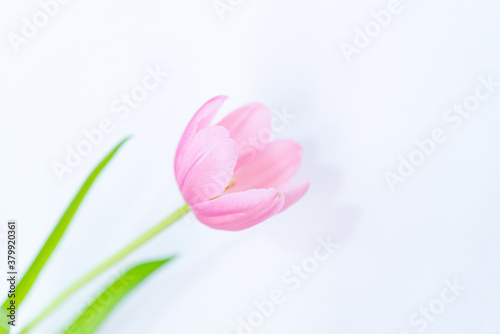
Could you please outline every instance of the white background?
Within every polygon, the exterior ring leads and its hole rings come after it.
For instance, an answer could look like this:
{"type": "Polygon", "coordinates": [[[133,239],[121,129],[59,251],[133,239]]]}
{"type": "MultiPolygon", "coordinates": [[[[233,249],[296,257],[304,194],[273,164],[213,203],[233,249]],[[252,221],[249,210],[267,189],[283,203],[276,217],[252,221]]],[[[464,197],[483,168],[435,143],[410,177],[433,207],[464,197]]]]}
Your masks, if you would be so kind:
{"type": "Polygon", "coordinates": [[[440,297],[447,279],[468,287],[426,328],[425,333],[498,333],[500,329],[500,242],[500,174],[500,88],[455,130],[442,119],[445,111],[475,92],[479,76],[500,78],[500,5],[488,0],[401,0],[402,12],[348,63],[339,46],[342,42],[353,43],[356,28],[372,20],[369,12],[386,8],[389,1],[349,1],[247,0],[220,19],[209,0],[186,1],[76,0],[62,6],[56,16],[16,54],[6,34],[20,33],[24,17],[31,18],[41,8],[36,0],[6,2],[0,12],[1,37],[0,42],[0,216],[3,228],[9,218],[19,220],[20,272],[27,268],[76,191],[93,167],[116,143],[129,134],[134,134],[98,179],[18,315],[20,325],[26,324],[56,293],[182,204],[173,176],[173,155],[180,136],[191,116],[207,99],[220,94],[229,95],[220,116],[249,101],[261,101],[273,109],[286,110],[296,117],[277,137],[294,139],[304,146],[304,163],[299,175],[312,181],[310,193],[289,211],[249,230],[235,233],[212,230],[190,218],[178,223],[79,294],[33,332],[58,333],[117,272],[137,262],[179,254],[179,260],[157,272],[117,308],[99,333],[236,333],[237,317],[247,318],[255,309],[252,303],[268,298],[275,288],[286,292],[286,302],[253,333],[382,334],[417,333],[420,327],[410,325],[408,318],[440,297]],[[443,128],[449,138],[404,182],[391,191],[383,174],[397,171],[399,154],[407,157],[416,147],[414,140],[428,138],[435,128],[443,128]],[[50,164],[65,161],[66,146],[74,147],[84,138],[81,130],[95,128],[107,116],[117,125],[81,164],[59,182],[50,164]],[[112,102],[141,83],[148,67],[158,66],[170,76],[122,121],[110,110],[112,102]],[[293,292],[281,276],[312,254],[318,239],[330,235],[341,247],[293,292]]]}

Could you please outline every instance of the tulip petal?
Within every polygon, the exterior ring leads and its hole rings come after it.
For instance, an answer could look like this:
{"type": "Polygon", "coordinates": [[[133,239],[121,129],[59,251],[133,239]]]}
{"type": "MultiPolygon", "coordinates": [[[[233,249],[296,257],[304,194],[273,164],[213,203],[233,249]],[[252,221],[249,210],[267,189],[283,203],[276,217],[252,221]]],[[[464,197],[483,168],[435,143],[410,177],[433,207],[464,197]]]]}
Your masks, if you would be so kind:
{"type": "Polygon", "coordinates": [[[302,150],[300,145],[290,140],[279,140],[268,143],[263,150],[256,151],[251,158],[245,161],[239,160],[236,168],[234,172],[234,183],[228,191],[232,193],[252,189],[262,189],[277,188],[289,182],[299,169],[302,158],[302,150]]]}
{"type": "Polygon", "coordinates": [[[254,149],[262,149],[269,141],[272,134],[272,121],[267,107],[259,103],[250,103],[239,108],[232,112],[219,122],[219,125],[226,127],[230,132],[231,137],[237,142],[240,152],[240,160],[245,161],[254,149]]]}
{"type": "Polygon", "coordinates": [[[188,125],[185,130],[182,136],[179,144],[177,150],[175,160],[175,173],[177,174],[183,154],[186,152],[186,147],[191,141],[197,132],[204,128],[208,127],[211,123],[216,113],[223,103],[227,98],[226,96],[216,96],[204,104],[197,112],[193,117],[188,125]]]}
{"type": "Polygon", "coordinates": [[[220,126],[211,126],[199,130],[185,148],[185,152],[179,161],[179,166],[177,176],[176,174],[178,184],[185,200],[191,205],[210,200],[221,195],[230,183],[233,176],[233,172],[238,156],[238,149],[234,140],[230,138],[228,130],[220,126]]]}
{"type": "Polygon", "coordinates": [[[296,182],[280,188],[280,192],[284,195],[285,199],[285,203],[280,212],[287,210],[291,206],[301,199],[307,192],[311,183],[307,180],[300,182],[296,182]]]}
{"type": "Polygon", "coordinates": [[[216,199],[206,202],[198,204],[192,207],[193,211],[198,219],[203,223],[211,228],[232,231],[239,231],[251,227],[260,223],[280,212],[285,202],[284,196],[274,189],[254,189],[243,192],[226,194],[216,199]]]}

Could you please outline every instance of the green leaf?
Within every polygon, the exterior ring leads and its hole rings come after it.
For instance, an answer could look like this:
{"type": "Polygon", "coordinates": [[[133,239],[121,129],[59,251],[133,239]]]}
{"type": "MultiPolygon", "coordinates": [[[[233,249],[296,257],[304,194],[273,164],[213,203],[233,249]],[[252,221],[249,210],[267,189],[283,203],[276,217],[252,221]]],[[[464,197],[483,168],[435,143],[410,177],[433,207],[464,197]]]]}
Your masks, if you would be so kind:
{"type": "MultiPolygon", "coordinates": [[[[70,204],[46,241],[44,245],[27,271],[19,283],[16,288],[16,306],[19,307],[28,293],[33,284],[46,263],[49,259],[58,244],[88,191],[100,173],[120,148],[130,137],[127,137],[118,144],[97,166],[88,177],[70,204]]],[[[2,319],[0,322],[0,333],[8,333],[10,326],[2,319]]],[[[6,308],[10,302],[7,298],[2,308],[4,314],[6,308]]]]}
{"type": "Polygon", "coordinates": [[[144,280],[161,266],[174,258],[168,258],[163,260],[145,263],[136,266],[128,271],[114,282],[100,295],[90,305],[64,333],[90,334],[96,332],[95,331],[112,311],[128,294],[144,280]]]}

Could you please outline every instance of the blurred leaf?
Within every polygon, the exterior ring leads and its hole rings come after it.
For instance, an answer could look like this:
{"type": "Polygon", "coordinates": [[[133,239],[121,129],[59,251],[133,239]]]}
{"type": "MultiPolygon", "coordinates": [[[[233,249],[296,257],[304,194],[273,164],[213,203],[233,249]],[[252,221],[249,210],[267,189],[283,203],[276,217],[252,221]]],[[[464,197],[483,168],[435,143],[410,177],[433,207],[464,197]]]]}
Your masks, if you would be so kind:
{"type": "MultiPolygon", "coordinates": [[[[118,144],[97,166],[88,177],[70,204],[46,241],[44,245],[27,271],[19,283],[16,288],[16,306],[19,307],[40,273],[64,234],[68,226],[84,198],[90,188],[100,173],[120,148],[130,137],[127,137],[118,144]]],[[[3,319],[0,323],[0,333],[8,333],[10,327],[3,319]]],[[[5,309],[9,303],[9,299],[7,299],[2,308],[5,309]]]]}
{"type": "Polygon", "coordinates": [[[164,264],[172,260],[174,258],[169,258],[164,260],[140,264],[132,268],[114,282],[100,295],[95,299],[92,303],[64,333],[92,334],[98,328],[115,307],[136,287],[151,274],[164,264]]]}

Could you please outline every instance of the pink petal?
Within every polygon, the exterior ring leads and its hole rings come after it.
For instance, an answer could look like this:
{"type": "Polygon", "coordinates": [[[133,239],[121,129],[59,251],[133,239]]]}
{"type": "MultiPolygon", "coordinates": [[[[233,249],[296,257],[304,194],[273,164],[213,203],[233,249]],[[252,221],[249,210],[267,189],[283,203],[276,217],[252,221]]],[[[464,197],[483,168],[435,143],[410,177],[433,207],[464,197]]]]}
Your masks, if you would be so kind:
{"type": "Polygon", "coordinates": [[[243,192],[228,194],[213,200],[195,205],[192,209],[198,219],[207,226],[217,229],[232,231],[242,230],[251,227],[264,221],[278,213],[284,205],[285,199],[277,190],[273,189],[266,190],[264,189],[253,189],[243,192]]]}
{"type": "Polygon", "coordinates": [[[204,104],[197,112],[193,117],[184,132],[182,136],[179,144],[177,150],[175,160],[175,173],[177,174],[182,156],[185,152],[185,148],[190,142],[198,131],[210,125],[216,113],[223,103],[227,98],[226,96],[218,96],[213,98],[204,104]]]}
{"type": "Polygon", "coordinates": [[[258,149],[262,149],[269,141],[272,134],[272,124],[270,115],[268,109],[263,105],[259,103],[250,103],[239,108],[231,113],[218,123],[220,125],[226,127],[230,132],[231,137],[237,142],[240,152],[240,160],[245,160],[248,156],[252,154],[251,150],[258,149]]]}
{"type": "Polygon", "coordinates": [[[307,180],[304,181],[294,183],[280,188],[280,192],[284,195],[285,199],[285,203],[280,212],[287,210],[291,206],[301,199],[307,192],[311,183],[307,180]]]}
{"type": "Polygon", "coordinates": [[[230,138],[228,130],[220,126],[211,126],[199,130],[185,148],[185,152],[181,157],[179,161],[178,172],[176,176],[182,194],[186,201],[191,205],[207,201],[213,198],[220,196],[228,186],[233,176],[233,172],[238,156],[238,149],[234,140],[230,138]]]}
{"type": "Polygon", "coordinates": [[[253,156],[243,161],[239,160],[237,167],[234,172],[234,183],[228,191],[232,193],[252,189],[260,189],[277,188],[289,182],[296,173],[300,167],[302,156],[302,150],[300,145],[290,140],[280,140],[268,143],[263,150],[253,152],[253,156]]]}

